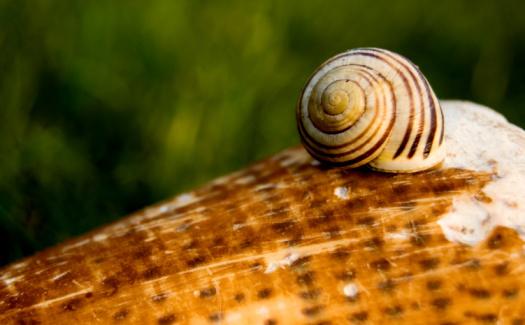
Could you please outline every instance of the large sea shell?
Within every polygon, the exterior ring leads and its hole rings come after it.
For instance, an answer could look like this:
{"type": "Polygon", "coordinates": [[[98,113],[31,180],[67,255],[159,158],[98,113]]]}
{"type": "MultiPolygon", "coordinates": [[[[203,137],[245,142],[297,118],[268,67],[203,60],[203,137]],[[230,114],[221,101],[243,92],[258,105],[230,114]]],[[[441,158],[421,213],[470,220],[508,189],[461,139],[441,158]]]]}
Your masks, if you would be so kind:
{"type": "Polygon", "coordinates": [[[448,157],[438,168],[414,174],[381,174],[366,169],[356,170],[327,169],[312,159],[302,147],[291,148],[193,191],[147,208],[119,221],[0,269],[0,324],[247,324],[273,325],[288,324],[522,324],[525,320],[525,258],[522,239],[525,233],[525,132],[507,123],[503,117],[484,107],[464,102],[442,102],[447,122],[448,157]]]}

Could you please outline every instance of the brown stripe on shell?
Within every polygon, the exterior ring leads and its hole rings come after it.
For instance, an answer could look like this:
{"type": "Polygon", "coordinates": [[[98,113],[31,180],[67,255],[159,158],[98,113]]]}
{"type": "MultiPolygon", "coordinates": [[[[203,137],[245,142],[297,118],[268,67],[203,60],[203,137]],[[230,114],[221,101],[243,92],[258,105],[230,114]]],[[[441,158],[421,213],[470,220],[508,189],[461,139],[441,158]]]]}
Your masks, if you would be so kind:
{"type": "MultiPolygon", "coordinates": [[[[432,96],[433,92],[428,82],[419,69],[419,68],[406,58],[398,54],[398,56],[406,60],[403,62],[390,53],[376,49],[369,49],[372,51],[378,51],[388,56],[406,68],[414,83],[417,88],[420,99],[421,107],[424,107],[423,96],[421,89],[420,82],[424,86],[429,105],[430,119],[430,129],[424,149],[423,157],[427,158],[431,150],[436,133],[437,125],[437,115],[436,111],[439,104],[434,101],[434,96],[432,96]],[[417,79],[407,65],[408,64],[418,74],[417,79]]],[[[422,134],[418,132],[408,156],[408,159],[412,157],[416,151],[422,134]]],[[[425,126],[424,111],[421,109],[421,125],[425,126]]],[[[443,128],[441,127],[439,146],[441,145],[443,136],[443,128]]],[[[441,125],[443,126],[444,122],[442,112],[441,114],[442,121],[441,125]]]]}
{"type": "MultiPolygon", "coordinates": [[[[390,136],[395,120],[391,118],[388,125],[380,139],[374,146],[364,153],[350,160],[346,159],[340,162],[336,162],[324,159],[324,157],[339,158],[347,156],[359,151],[369,143],[364,142],[360,145],[348,151],[337,153],[331,153],[324,150],[315,148],[312,143],[320,148],[327,149],[340,149],[349,146],[358,141],[364,136],[369,133],[370,129],[373,125],[372,123],[350,142],[345,143],[340,145],[332,146],[321,143],[312,138],[308,132],[306,132],[302,119],[298,115],[298,126],[302,141],[309,153],[322,163],[329,164],[340,167],[349,166],[356,164],[367,159],[374,159],[370,157],[378,151],[381,146],[387,141],[390,136]]],[[[390,92],[391,97],[387,99],[382,87],[381,90],[381,97],[385,103],[389,99],[393,106],[392,116],[395,115],[395,99],[393,91],[390,92]]],[[[362,69],[360,75],[367,80],[370,85],[379,78],[362,69]]],[[[369,137],[374,139],[381,129],[380,123],[369,137]]],[[[390,88],[392,91],[392,86],[383,75],[377,74],[390,88]]],[[[351,67],[355,66],[371,70],[371,68],[363,65],[347,65],[351,67]]],[[[374,119],[378,117],[380,111],[377,111],[374,119]]],[[[350,126],[341,132],[345,131],[353,126],[350,126]]],[[[324,132],[328,134],[336,134],[334,133],[324,132]]]]}
{"type": "MultiPolygon", "coordinates": [[[[369,78],[373,79],[371,80],[376,80],[372,74],[366,71],[360,71],[357,73],[360,75],[371,85],[372,85],[372,83],[369,78]],[[366,75],[362,74],[365,73],[366,75]]],[[[354,124],[351,125],[343,129],[330,132],[328,131],[323,131],[324,133],[329,134],[337,134],[342,133],[350,129],[354,124]]],[[[335,146],[330,146],[322,144],[316,141],[314,142],[319,145],[324,147],[335,148],[341,148],[348,145],[348,144],[341,145],[335,146]]],[[[353,139],[351,140],[355,140],[353,142],[361,137],[365,134],[368,129],[364,130],[360,135],[353,139]]],[[[359,65],[348,65],[348,67],[356,66],[363,67],[363,68],[370,69],[370,68],[365,66],[359,65]]],[[[299,102],[298,105],[300,108],[301,102],[301,98],[303,97],[304,93],[305,90],[304,89],[299,102]]],[[[366,96],[365,98],[365,108],[366,106],[366,96]]],[[[299,115],[298,117],[301,121],[302,124],[302,118],[301,120],[299,115]]],[[[309,120],[310,118],[310,114],[308,114],[309,120]]]]}
{"type": "MultiPolygon", "coordinates": [[[[404,59],[403,61],[399,59],[390,53],[383,51],[373,49],[373,51],[380,51],[381,53],[395,61],[406,69],[406,71],[416,86],[417,92],[421,107],[424,107],[424,102],[420,82],[425,80],[423,76],[420,72],[418,68],[414,64],[404,57],[398,54],[398,56],[404,59]],[[418,73],[418,78],[413,74],[410,68],[415,69],[418,73]]],[[[422,135],[417,129],[416,131],[416,136],[407,156],[408,158],[412,158],[416,152],[422,135]]],[[[400,75],[403,79],[404,83],[406,87],[409,92],[411,103],[411,112],[414,112],[414,109],[412,100],[413,96],[412,89],[408,84],[404,75],[400,71],[400,75]]],[[[414,120],[411,113],[410,117],[409,126],[406,133],[404,140],[406,140],[407,144],[411,134],[414,120]]],[[[419,124],[423,127],[425,126],[425,119],[424,110],[421,109],[419,113],[420,113],[420,119],[421,119],[419,124]]],[[[398,151],[394,157],[394,159],[400,155],[405,148],[400,147],[398,151]]],[[[433,105],[429,110],[434,111],[433,105]]],[[[428,95],[428,85],[426,88],[428,95]]]]}
{"type": "MultiPolygon", "coordinates": [[[[409,94],[410,108],[411,113],[410,113],[406,131],[403,140],[400,145],[396,153],[392,159],[395,159],[402,154],[406,147],[410,138],[412,131],[412,127],[414,120],[414,104],[412,99],[413,97],[412,90],[409,84],[407,79],[401,71],[395,67],[388,61],[378,55],[373,54],[365,52],[357,52],[362,55],[365,56],[373,57],[385,63],[397,72],[397,76],[401,76],[403,83],[409,94]]],[[[378,52],[382,54],[386,54],[383,51],[374,49],[369,49],[378,52]]]]}
{"type": "MultiPolygon", "coordinates": [[[[303,135],[306,135],[312,142],[321,147],[325,148],[336,149],[340,149],[348,146],[360,139],[369,131],[372,126],[371,124],[357,136],[351,140],[353,141],[338,145],[333,146],[321,143],[312,138],[306,131],[303,124],[302,119],[299,118],[301,128],[302,126],[303,135]]],[[[369,73],[365,71],[361,71],[367,74],[366,75],[360,74],[362,76],[368,81],[371,86],[372,82],[366,77],[368,76],[374,80],[378,80],[374,76],[369,73]]],[[[323,132],[329,134],[335,134],[342,133],[350,129],[353,125],[336,132],[323,132]]],[[[362,66],[358,65],[354,65],[362,67],[369,69],[369,67],[362,66]]],[[[386,100],[384,95],[386,94],[382,93],[384,100],[386,100]]],[[[373,133],[373,134],[377,134],[377,130],[373,133]]],[[[395,103],[395,99],[391,102],[395,103]]],[[[374,117],[375,118],[377,117],[377,113],[374,117]]],[[[390,88],[392,86],[389,84],[390,88]]],[[[382,76],[385,81],[384,77],[382,76]]]]}
{"type": "MultiPolygon", "coordinates": [[[[305,86],[297,108],[298,129],[303,143],[310,154],[323,163],[337,167],[357,167],[369,162],[372,168],[382,171],[401,172],[409,172],[429,168],[442,161],[445,154],[445,148],[441,146],[444,138],[443,117],[439,103],[429,84],[417,66],[401,55],[386,50],[371,48],[359,48],[333,57],[320,66],[305,86]],[[384,123],[371,122],[368,126],[360,124],[355,131],[349,131],[357,122],[343,129],[325,132],[318,130],[310,135],[307,130],[314,130],[317,123],[310,118],[311,103],[319,106],[320,95],[316,94],[315,103],[309,98],[307,92],[323,90],[329,85],[344,79],[352,82],[364,92],[364,99],[358,100],[365,103],[365,108],[370,107],[369,96],[374,96],[378,105],[385,105],[381,108],[376,108],[375,117],[403,116],[407,121],[390,122],[386,130],[384,123]],[[346,71],[338,68],[348,68],[351,74],[354,67],[359,69],[355,69],[370,85],[374,89],[369,89],[354,77],[343,77],[346,71]],[[385,144],[371,143],[362,143],[364,135],[373,139],[386,139],[385,144]],[[397,95],[403,96],[403,106],[397,107],[397,95]],[[327,134],[321,139],[316,139],[316,134],[327,134]],[[359,132],[357,138],[343,139],[347,135],[352,137],[359,132]],[[396,132],[397,136],[384,135],[388,132],[396,132]],[[322,76],[335,71],[333,76],[324,77],[322,76]],[[391,91],[391,96],[384,94],[388,91],[387,84],[391,91]],[[391,115],[384,110],[395,110],[391,115]],[[378,86],[374,87],[370,82],[377,82],[378,86]],[[442,116],[439,121],[437,109],[442,116]],[[393,99],[390,103],[385,97],[393,99]],[[352,148],[344,151],[345,146],[352,148]],[[339,135],[333,138],[329,135],[339,135]],[[347,130],[349,134],[342,134],[347,130]],[[372,133],[371,128],[376,128],[372,133]],[[439,135],[439,145],[437,140],[439,135]]],[[[337,117],[322,123],[327,126],[340,124],[337,117]]],[[[370,114],[364,116],[370,122],[370,114]]],[[[346,93],[353,97],[352,90],[346,93]]],[[[323,110],[322,105],[315,109],[323,110]]],[[[339,114],[327,115],[334,116],[339,114]]]]}
{"type": "MultiPolygon", "coordinates": [[[[354,165],[365,159],[369,157],[375,152],[383,145],[383,141],[387,141],[387,140],[390,135],[390,133],[385,133],[381,139],[381,141],[376,142],[376,143],[373,147],[363,154],[355,158],[350,160],[346,160],[342,162],[330,162],[331,165],[339,167],[348,166],[354,165]]],[[[323,158],[315,156],[309,150],[309,153],[313,155],[316,159],[323,163],[328,163],[323,158]]],[[[393,120],[390,121],[391,125],[393,125],[393,120]]]]}
{"type": "MultiPolygon", "coordinates": [[[[430,114],[431,119],[430,122],[430,130],[425,147],[423,155],[426,159],[430,153],[436,134],[437,122],[437,118],[436,107],[440,107],[438,101],[437,104],[434,100],[434,96],[432,96],[433,91],[432,91],[430,86],[418,68],[417,70],[420,77],[423,82],[428,97],[430,114]]],[[[439,145],[441,145],[442,141],[443,129],[443,120],[441,126],[441,133],[439,145]]],[[[443,114],[441,117],[443,118],[443,114]]]]}
{"type": "MultiPolygon", "coordinates": [[[[442,110],[441,107],[440,107],[441,123],[440,136],[439,145],[442,145],[444,136],[444,115],[442,110]]],[[[442,106],[439,103],[438,104],[439,106],[442,106]]]]}
{"type": "MultiPolygon", "coordinates": [[[[330,153],[316,149],[308,144],[307,149],[311,149],[313,151],[307,150],[316,157],[334,157],[332,158],[348,156],[353,153],[358,151],[369,143],[363,142],[360,146],[348,151],[340,153],[330,153]]],[[[394,121],[395,120],[391,119],[387,128],[387,132],[385,132],[381,138],[370,150],[363,154],[351,160],[355,163],[366,158],[371,156],[376,150],[383,145],[384,141],[386,141],[390,135],[389,129],[390,131],[393,126],[394,121]]],[[[316,142],[305,130],[301,129],[301,133],[313,142],[316,142]]],[[[378,127],[371,136],[371,138],[375,138],[375,136],[379,131],[380,127],[378,127]]],[[[345,147],[351,144],[350,142],[338,147],[345,147]]],[[[342,166],[354,164],[349,162],[348,163],[339,165],[342,166]]],[[[318,144],[321,146],[323,144],[318,144]]]]}

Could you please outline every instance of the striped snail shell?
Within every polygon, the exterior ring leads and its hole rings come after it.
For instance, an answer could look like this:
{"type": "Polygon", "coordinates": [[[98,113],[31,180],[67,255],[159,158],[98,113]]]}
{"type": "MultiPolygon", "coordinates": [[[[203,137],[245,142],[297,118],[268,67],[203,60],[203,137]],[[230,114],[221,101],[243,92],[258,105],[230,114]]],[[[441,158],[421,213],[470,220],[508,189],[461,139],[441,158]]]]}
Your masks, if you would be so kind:
{"type": "Polygon", "coordinates": [[[444,142],[444,120],[440,105],[428,82],[416,66],[403,56],[383,49],[371,48],[359,48],[337,55],[322,64],[310,78],[304,88],[297,109],[297,120],[301,141],[311,155],[322,163],[334,167],[353,168],[367,164],[372,169],[387,172],[414,172],[430,168],[438,164],[444,159],[446,152],[444,142]]]}

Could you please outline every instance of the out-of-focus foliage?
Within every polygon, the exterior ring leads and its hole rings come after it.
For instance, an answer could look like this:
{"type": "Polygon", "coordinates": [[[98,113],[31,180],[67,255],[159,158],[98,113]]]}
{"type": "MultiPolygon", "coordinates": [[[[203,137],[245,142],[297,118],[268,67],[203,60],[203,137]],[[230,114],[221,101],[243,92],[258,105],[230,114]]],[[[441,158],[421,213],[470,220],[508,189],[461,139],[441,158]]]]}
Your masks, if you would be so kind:
{"type": "Polygon", "coordinates": [[[0,265],[77,235],[167,197],[190,189],[298,142],[294,113],[296,102],[305,81],[318,65],[331,56],[347,49],[366,46],[382,47],[401,53],[416,63],[427,77],[439,97],[472,100],[495,108],[516,124],[524,127],[525,73],[525,1],[330,1],[150,0],[146,1],[0,0],[0,236],[5,241],[0,256],[0,265]]]}

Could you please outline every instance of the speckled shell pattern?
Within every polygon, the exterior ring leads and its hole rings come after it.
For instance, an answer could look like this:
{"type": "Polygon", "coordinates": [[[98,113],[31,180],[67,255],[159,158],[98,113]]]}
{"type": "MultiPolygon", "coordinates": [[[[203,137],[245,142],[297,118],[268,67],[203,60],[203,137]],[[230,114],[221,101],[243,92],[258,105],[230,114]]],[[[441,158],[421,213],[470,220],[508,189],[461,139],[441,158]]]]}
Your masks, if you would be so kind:
{"type": "Polygon", "coordinates": [[[337,55],[322,64],[311,77],[304,88],[297,107],[297,120],[301,141],[312,156],[324,164],[335,167],[353,168],[368,164],[371,169],[387,172],[414,172],[430,168],[440,163],[446,155],[444,140],[443,114],[439,102],[429,84],[418,68],[411,61],[400,55],[387,50],[374,48],[359,48],[337,55]]]}

